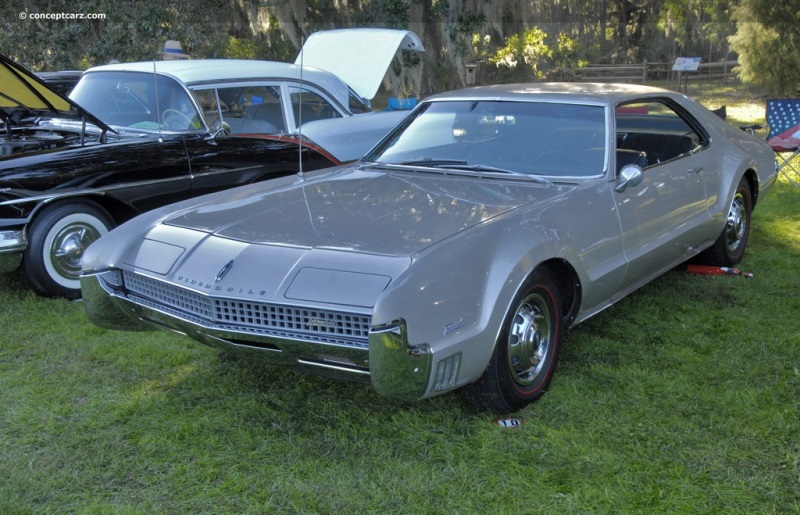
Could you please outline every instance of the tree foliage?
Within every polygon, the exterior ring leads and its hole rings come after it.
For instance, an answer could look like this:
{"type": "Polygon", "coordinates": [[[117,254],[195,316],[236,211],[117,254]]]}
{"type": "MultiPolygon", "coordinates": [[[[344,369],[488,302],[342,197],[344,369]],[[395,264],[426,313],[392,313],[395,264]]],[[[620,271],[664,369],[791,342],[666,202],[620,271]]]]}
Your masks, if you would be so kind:
{"type": "Polygon", "coordinates": [[[731,45],[739,54],[739,75],[743,81],[758,85],[771,95],[780,96],[795,96],[800,82],[800,34],[797,29],[800,25],[800,0],[785,0],[778,2],[771,0],[741,0],[733,15],[738,23],[738,31],[730,40],[731,45]]]}
{"type": "Polygon", "coordinates": [[[580,63],[672,62],[678,56],[701,56],[705,62],[735,58],[728,45],[741,55],[740,68],[742,79],[783,92],[791,91],[798,83],[798,35],[800,0],[512,0],[173,0],[170,4],[131,0],[22,0],[0,4],[0,51],[34,70],[81,69],[115,59],[121,61],[158,59],[165,40],[178,40],[192,57],[234,57],[292,61],[306,36],[318,30],[347,27],[383,27],[412,29],[420,36],[427,51],[423,56],[408,54],[395,62],[390,79],[392,90],[415,89],[420,94],[463,86],[466,64],[481,63],[493,70],[489,80],[502,81],[546,77],[554,70],[572,70],[580,63]],[[105,13],[105,20],[33,19],[32,13],[105,13]],[[497,66],[502,63],[518,63],[517,67],[497,66]]]}
{"type": "Polygon", "coordinates": [[[180,41],[185,51],[194,56],[209,57],[270,57],[270,41],[282,39],[275,26],[258,18],[258,9],[252,10],[243,2],[232,0],[176,0],[169,4],[136,0],[37,0],[25,0],[18,3],[4,3],[0,8],[0,51],[34,70],[81,69],[113,60],[128,61],[160,59],[164,43],[170,39],[180,41]],[[41,14],[58,15],[79,15],[102,14],[105,19],[35,19],[41,14]]]}
{"type": "Polygon", "coordinates": [[[511,68],[515,67],[521,63],[531,68],[537,78],[541,78],[542,72],[538,68],[539,63],[544,59],[552,56],[552,50],[546,42],[547,34],[536,26],[519,34],[514,34],[507,38],[505,46],[499,49],[491,59],[495,64],[507,66],[511,68]]]}

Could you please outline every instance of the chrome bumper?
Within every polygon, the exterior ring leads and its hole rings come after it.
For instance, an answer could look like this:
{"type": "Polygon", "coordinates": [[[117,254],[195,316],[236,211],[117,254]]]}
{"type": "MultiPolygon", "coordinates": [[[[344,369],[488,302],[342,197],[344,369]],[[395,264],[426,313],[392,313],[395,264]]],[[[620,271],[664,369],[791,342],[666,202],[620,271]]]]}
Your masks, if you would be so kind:
{"type": "Polygon", "coordinates": [[[370,331],[368,348],[357,348],[227,330],[205,326],[201,321],[184,318],[149,305],[144,305],[128,297],[116,272],[110,272],[84,275],[80,279],[84,306],[89,321],[100,327],[111,329],[137,331],[164,329],[188,336],[206,345],[230,352],[249,355],[272,364],[288,366],[342,380],[371,383],[378,393],[386,397],[402,400],[416,400],[425,396],[430,375],[431,355],[427,346],[410,347],[407,341],[405,323],[401,321],[386,327],[374,328],[370,331]]]}
{"type": "Polygon", "coordinates": [[[9,273],[15,271],[19,266],[21,262],[23,252],[27,246],[27,241],[24,228],[15,230],[4,230],[0,231],[0,273],[9,273]]]}
{"type": "Polygon", "coordinates": [[[425,396],[429,382],[432,357],[429,346],[425,344],[413,347],[409,345],[405,321],[401,320],[382,328],[373,328],[369,337],[369,361],[373,387],[383,396],[403,400],[417,400],[425,396]]]}

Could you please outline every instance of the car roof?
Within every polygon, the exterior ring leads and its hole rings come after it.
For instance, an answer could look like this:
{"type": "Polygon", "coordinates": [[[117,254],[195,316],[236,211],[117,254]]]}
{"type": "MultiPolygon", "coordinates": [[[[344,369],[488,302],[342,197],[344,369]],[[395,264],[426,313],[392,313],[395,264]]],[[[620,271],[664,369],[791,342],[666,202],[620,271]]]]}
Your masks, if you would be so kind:
{"type": "Polygon", "coordinates": [[[300,66],[283,62],[237,59],[186,59],[188,60],[152,61],[112,64],[89,68],[85,73],[111,72],[116,71],[148,73],[154,72],[174,78],[188,86],[195,87],[206,84],[253,81],[271,79],[302,81],[312,83],[325,90],[344,106],[349,106],[349,86],[335,75],[329,72],[308,66],[300,66]]]}
{"type": "Polygon", "coordinates": [[[534,96],[536,100],[558,102],[590,102],[608,104],[614,104],[635,98],[659,96],[675,97],[680,95],[675,92],[665,89],[641,85],[610,83],[582,83],[554,82],[546,83],[505,84],[469,88],[433,95],[426,100],[449,100],[472,99],[501,100],[531,100],[534,96]]]}

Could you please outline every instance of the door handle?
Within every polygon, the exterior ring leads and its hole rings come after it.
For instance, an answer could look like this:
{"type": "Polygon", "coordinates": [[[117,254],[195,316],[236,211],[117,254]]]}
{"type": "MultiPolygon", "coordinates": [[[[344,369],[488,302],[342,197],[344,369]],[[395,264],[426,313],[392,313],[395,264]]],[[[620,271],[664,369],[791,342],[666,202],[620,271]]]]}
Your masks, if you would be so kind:
{"type": "Polygon", "coordinates": [[[687,174],[691,174],[694,173],[699,174],[703,172],[705,168],[701,167],[697,167],[697,168],[688,169],[687,174]]]}

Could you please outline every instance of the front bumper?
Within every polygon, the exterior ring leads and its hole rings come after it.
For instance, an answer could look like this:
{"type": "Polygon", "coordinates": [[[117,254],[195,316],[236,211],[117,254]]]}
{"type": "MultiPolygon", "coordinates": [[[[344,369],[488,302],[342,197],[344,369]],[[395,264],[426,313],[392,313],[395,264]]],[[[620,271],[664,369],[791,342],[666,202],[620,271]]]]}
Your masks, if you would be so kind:
{"type": "Polygon", "coordinates": [[[9,273],[15,271],[21,263],[23,252],[27,246],[27,241],[26,234],[24,229],[17,229],[15,230],[0,230],[0,273],[9,273]]]}
{"type": "Polygon", "coordinates": [[[403,400],[416,400],[425,396],[430,378],[432,355],[430,348],[427,344],[412,347],[408,342],[406,325],[405,321],[400,320],[382,328],[373,328],[369,336],[369,361],[373,386],[382,396],[403,400]]]}
{"type": "Polygon", "coordinates": [[[112,271],[82,275],[81,280],[82,297],[88,319],[94,324],[104,328],[135,331],[161,329],[170,330],[190,337],[206,345],[230,352],[252,356],[272,364],[288,366],[338,379],[372,384],[378,393],[386,397],[402,400],[415,400],[425,397],[430,377],[431,354],[427,345],[413,347],[408,344],[405,323],[401,321],[384,327],[370,329],[367,341],[350,345],[334,344],[267,332],[224,327],[167,305],[159,305],[157,301],[129,294],[120,273],[112,271]]]}

